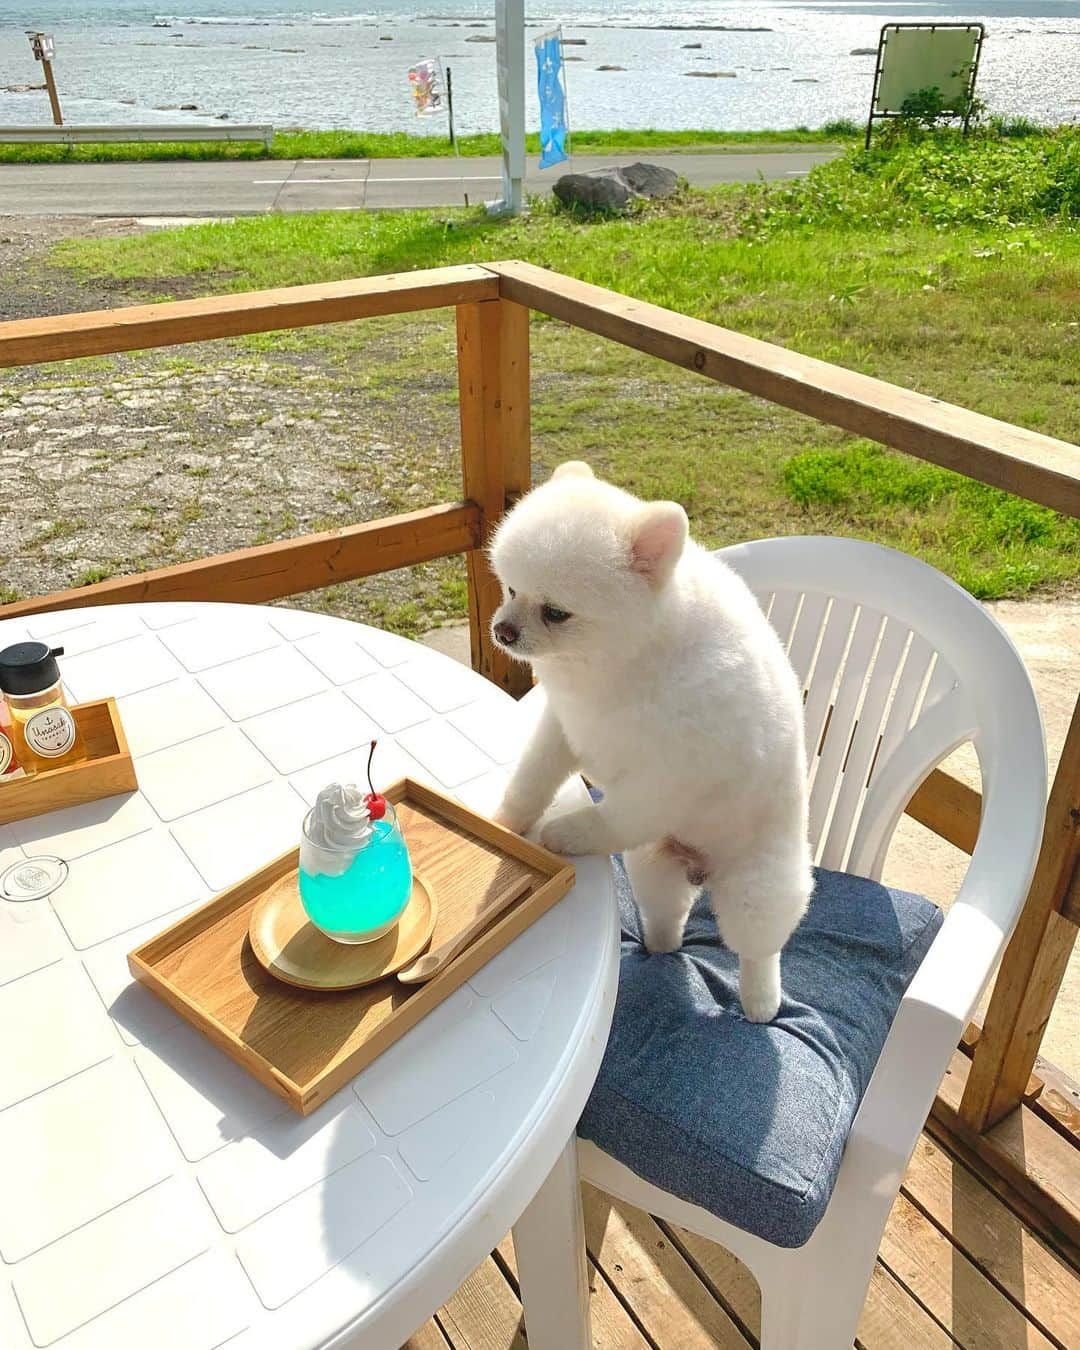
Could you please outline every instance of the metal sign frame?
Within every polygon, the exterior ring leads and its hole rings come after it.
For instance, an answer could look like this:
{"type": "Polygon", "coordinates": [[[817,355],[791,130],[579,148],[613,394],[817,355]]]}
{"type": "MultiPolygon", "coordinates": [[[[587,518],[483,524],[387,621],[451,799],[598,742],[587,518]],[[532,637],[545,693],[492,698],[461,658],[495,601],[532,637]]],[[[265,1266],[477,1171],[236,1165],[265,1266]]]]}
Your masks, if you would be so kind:
{"type": "Polygon", "coordinates": [[[975,46],[964,93],[963,134],[967,134],[970,124],[971,110],[983,43],[985,38],[985,25],[981,23],[946,22],[942,23],[890,23],[883,25],[880,34],[876,60],[874,80],[866,129],[865,148],[870,148],[872,128],[875,121],[899,117],[903,115],[899,109],[895,110],[876,111],[886,59],[889,33],[905,31],[921,31],[929,33],[944,30],[965,30],[975,34],[975,46]]]}
{"type": "Polygon", "coordinates": [[[27,36],[30,42],[35,60],[41,62],[50,62],[55,59],[55,41],[53,35],[41,31],[27,30],[27,36]]]}

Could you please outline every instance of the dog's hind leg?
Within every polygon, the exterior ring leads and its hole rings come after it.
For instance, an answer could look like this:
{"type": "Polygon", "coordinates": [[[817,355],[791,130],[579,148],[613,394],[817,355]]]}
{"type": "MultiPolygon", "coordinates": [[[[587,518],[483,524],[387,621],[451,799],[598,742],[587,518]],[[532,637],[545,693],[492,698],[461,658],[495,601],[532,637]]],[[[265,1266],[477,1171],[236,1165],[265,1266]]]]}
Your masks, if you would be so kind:
{"type": "Polygon", "coordinates": [[[782,1001],[780,952],[805,912],[813,882],[805,850],[775,848],[752,854],[734,866],[718,869],[714,875],[711,890],[712,907],[723,942],[739,956],[739,998],[746,1016],[752,1022],[768,1022],[774,1018],[782,1001]]]}
{"type": "Polygon", "coordinates": [[[686,862],[660,846],[651,844],[627,851],[624,856],[627,871],[641,916],[645,946],[652,953],[673,952],[681,946],[686,921],[698,888],[688,883],[686,862]]]}

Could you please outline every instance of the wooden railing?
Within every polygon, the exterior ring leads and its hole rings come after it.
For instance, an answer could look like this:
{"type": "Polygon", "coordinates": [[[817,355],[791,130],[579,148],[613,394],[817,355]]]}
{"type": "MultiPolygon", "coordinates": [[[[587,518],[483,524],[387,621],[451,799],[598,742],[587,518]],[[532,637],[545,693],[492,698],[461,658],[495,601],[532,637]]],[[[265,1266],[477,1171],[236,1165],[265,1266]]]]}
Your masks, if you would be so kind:
{"type": "MultiPolygon", "coordinates": [[[[487,630],[500,594],[483,550],[500,515],[530,486],[529,311],[535,310],[684,368],[1067,513],[1080,516],[1080,448],[755,339],[521,262],[505,262],[0,324],[0,368],[452,306],[456,309],[463,499],[408,514],[238,551],[1,606],[0,619],[82,605],[144,600],[266,601],[461,552],[467,559],[472,663],[513,695],[524,693],[529,677],[493,645],[487,630]]],[[[944,1086],[935,1114],[1035,1198],[1047,1192],[1024,1153],[1024,1140],[1009,1146],[1001,1122],[1031,1094],[1032,1068],[1080,923],[1080,707],[1078,702],[1049,801],[1043,851],[1023,915],[1003,961],[987,1016],[954,1080],[944,1086]]],[[[971,852],[979,824],[980,794],[941,771],[934,771],[911,800],[909,813],[957,847],[971,852]]],[[[1058,1226],[1080,1234],[1069,1198],[1057,1198],[1053,1216],[1058,1226]]]]}

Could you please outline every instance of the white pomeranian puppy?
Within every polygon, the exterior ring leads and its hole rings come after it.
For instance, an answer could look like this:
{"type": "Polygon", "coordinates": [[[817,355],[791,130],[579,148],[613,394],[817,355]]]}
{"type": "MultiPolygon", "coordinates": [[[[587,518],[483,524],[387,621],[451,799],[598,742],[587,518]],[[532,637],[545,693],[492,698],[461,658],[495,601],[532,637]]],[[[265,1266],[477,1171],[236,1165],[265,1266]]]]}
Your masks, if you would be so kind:
{"type": "Polygon", "coordinates": [[[676,502],[644,502],[594,477],[588,465],[571,461],[520,501],[501,523],[490,549],[505,597],[493,621],[493,637],[510,655],[532,664],[546,694],[546,707],[505,791],[495,819],[521,833],[533,827],[570,773],[581,771],[603,789],[603,802],[554,817],[541,831],[543,845],[565,854],[624,853],[649,952],[671,952],[681,945],[686,919],[698,889],[708,883],[720,936],[739,957],[740,998],[747,1018],[762,1023],[775,1017],[781,998],[780,951],[805,912],[812,886],[801,690],[785,652],[750,590],[732,570],[689,540],[686,514],[676,502]]]}

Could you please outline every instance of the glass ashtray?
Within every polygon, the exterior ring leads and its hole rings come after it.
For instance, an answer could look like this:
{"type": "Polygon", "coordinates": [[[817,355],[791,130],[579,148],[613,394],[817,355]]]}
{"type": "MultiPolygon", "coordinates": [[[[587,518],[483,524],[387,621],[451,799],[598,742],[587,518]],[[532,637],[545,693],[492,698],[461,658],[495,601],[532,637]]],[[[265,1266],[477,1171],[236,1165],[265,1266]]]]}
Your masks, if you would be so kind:
{"type": "Polygon", "coordinates": [[[31,901],[45,898],[56,890],[68,876],[68,865],[63,859],[49,854],[24,859],[8,867],[0,876],[0,898],[15,902],[31,901]]]}

